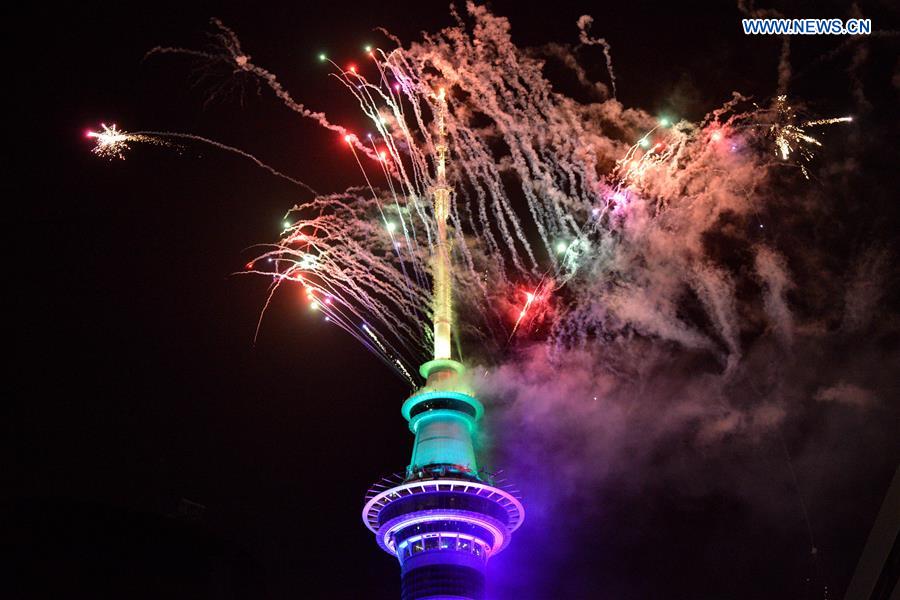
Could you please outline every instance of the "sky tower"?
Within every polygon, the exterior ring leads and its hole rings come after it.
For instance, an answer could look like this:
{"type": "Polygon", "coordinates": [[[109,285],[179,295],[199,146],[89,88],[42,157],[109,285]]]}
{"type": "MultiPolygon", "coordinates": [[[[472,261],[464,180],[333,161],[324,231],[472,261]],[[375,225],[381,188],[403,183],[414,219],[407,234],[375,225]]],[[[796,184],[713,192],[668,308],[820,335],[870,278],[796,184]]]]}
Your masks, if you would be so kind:
{"type": "Polygon", "coordinates": [[[450,189],[445,181],[447,152],[444,89],[438,94],[436,161],[436,184],[432,190],[437,231],[437,240],[433,260],[433,298],[434,358],[418,369],[427,382],[403,403],[401,411],[415,437],[411,461],[405,472],[383,479],[369,490],[362,514],[364,523],[375,535],[379,547],[400,559],[402,600],[447,599],[483,600],[485,593],[485,566],[490,557],[504,548],[525,517],[522,505],[511,493],[494,485],[491,477],[478,469],[472,437],[484,408],[461,378],[466,368],[451,356],[452,288],[450,253],[446,223],[449,212],[450,189]]]}

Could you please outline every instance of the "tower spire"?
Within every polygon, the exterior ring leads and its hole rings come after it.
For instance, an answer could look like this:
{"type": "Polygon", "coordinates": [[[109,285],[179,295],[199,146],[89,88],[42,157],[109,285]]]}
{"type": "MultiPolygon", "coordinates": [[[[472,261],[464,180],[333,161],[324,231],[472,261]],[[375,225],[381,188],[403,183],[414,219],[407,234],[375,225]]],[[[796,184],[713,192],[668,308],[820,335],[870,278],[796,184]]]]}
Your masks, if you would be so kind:
{"type": "Polygon", "coordinates": [[[449,214],[450,189],[446,180],[446,164],[448,149],[446,138],[446,111],[445,90],[441,88],[437,97],[438,103],[436,119],[438,139],[436,146],[436,183],[432,191],[434,206],[434,213],[437,226],[437,240],[433,262],[433,298],[434,360],[451,359],[452,286],[449,243],[447,233],[447,221],[449,214]]]}
{"type": "Polygon", "coordinates": [[[447,146],[445,93],[442,88],[437,96],[435,158],[436,180],[432,191],[437,232],[436,248],[432,259],[433,293],[434,358],[421,366],[419,371],[426,382],[403,403],[401,411],[415,437],[411,460],[404,475],[378,483],[370,489],[362,515],[366,526],[373,532],[380,547],[400,559],[402,600],[434,600],[441,598],[485,600],[485,571],[488,558],[505,548],[525,516],[522,504],[511,491],[495,486],[491,478],[478,468],[472,436],[485,409],[462,378],[466,367],[451,357],[452,281],[447,224],[451,191],[446,179],[447,146]]]}

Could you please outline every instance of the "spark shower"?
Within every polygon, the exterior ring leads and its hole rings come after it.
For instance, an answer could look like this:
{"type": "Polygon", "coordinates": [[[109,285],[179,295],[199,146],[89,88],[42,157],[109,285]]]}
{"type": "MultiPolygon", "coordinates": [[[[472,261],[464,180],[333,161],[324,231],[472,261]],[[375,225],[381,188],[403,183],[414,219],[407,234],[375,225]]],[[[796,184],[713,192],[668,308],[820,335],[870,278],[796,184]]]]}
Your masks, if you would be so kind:
{"type": "Polygon", "coordinates": [[[784,94],[759,102],[738,93],[697,123],[623,106],[615,97],[615,77],[609,44],[590,35],[591,18],[579,19],[579,46],[520,49],[510,39],[508,21],[470,3],[465,17],[454,13],[457,24],[407,46],[385,32],[389,48],[366,47],[354,63],[340,64],[320,55],[333,80],[355,98],[371,127],[354,132],[301,103],[243,49],[235,33],[215,18],[209,48],[156,47],[148,56],[177,55],[195,61],[202,72],[228,72],[214,96],[240,86],[262,86],[301,118],[311,119],[344,141],[348,163],[357,169],[359,184],[343,191],[317,193],[298,178],[277,171],[255,156],[199,135],[162,131],[126,132],[113,125],[91,133],[97,155],[123,158],[131,143],[204,143],[239,154],[275,175],[297,184],[303,197],[284,217],[282,235],[246,264],[245,273],[273,278],[269,298],[285,286],[303,288],[309,308],[350,334],[414,386],[411,365],[420,364],[432,346],[430,290],[437,224],[428,196],[436,181],[437,129],[445,126],[453,149],[447,174],[452,191],[449,220],[458,310],[454,318],[461,337],[471,339],[483,362],[539,340],[550,354],[597,344],[610,348],[638,337],[665,341],[713,355],[726,373],[734,369],[742,356],[734,273],[704,256],[702,238],[727,218],[739,220],[765,290],[764,309],[777,328],[785,329],[784,260],[766,236],[764,214],[773,197],[774,179],[809,179],[822,127],[852,120],[807,115],[784,94]],[[543,70],[553,60],[573,71],[595,100],[581,103],[555,90],[543,70]],[[590,81],[577,57],[600,45],[607,65],[607,82],[590,81]],[[695,300],[701,313],[687,319],[678,308],[687,295],[695,300]]]}

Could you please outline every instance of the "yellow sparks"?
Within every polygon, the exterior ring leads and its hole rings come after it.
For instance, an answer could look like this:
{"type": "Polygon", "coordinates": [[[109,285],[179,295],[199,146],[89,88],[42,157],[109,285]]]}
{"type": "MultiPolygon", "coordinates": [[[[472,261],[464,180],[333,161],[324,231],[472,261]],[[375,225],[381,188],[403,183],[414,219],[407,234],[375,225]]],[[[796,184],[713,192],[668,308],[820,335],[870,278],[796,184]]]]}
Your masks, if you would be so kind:
{"type": "MultiPolygon", "coordinates": [[[[784,94],[776,98],[775,107],[777,114],[776,122],[770,126],[769,131],[774,137],[776,153],[783,160],[787,160],[795,151],[805,163],[810,162],[814,155],[810,146],[822,147],[822,143],[818,139],[807,133],[805,128],[853,121],[851,117],[835,117],[806,121],[799,125],[794,124],[796,117],[793,107],[787,103],[787,98],[784,94]]],[[[809,173],[802,161],[799,165],[804,176],[809,180],[809,173]]]]}
{"type": "Polygon", "coordinates": [[[101,132],[89,131],[86,134],[87,137],[96,139],[96,143],[92,151],[96,155],[107,158],[115,158],[124,159],[124,153],[130,148],[127,142],[141,142],[165,145],[165,142],[157,138],[143,134],[134,134],[118,129],[116,123],[109,126],[101,122],[101,132]]]}

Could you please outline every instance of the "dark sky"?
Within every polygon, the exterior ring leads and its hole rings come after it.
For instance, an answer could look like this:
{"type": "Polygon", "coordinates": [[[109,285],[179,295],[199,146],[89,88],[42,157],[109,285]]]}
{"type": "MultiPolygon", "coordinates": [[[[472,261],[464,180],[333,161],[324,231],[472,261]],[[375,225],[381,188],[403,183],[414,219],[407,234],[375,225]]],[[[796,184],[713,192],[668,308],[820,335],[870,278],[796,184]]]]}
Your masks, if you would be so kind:
{"type": "MultiPolygon", "coordinates": [[[[363,496],[371,481],[406,466],[412,439],[398,411],[407,387],[353,340],[300,310],[290,293],[278,296],[254,347],[253,336],[267,281],[230,276],[248,259],[248,246],[277,238],[283,212],[303,197],[297,190],[234,156],[192,145],[179,152],[153,147],[136,147],[123,162],[93,157],[82,132],[103,120],[130,129],[186,131],[240,147],[323,190],[339,190],[359,182],[336,138],[294,117],[267,93],[204,106],[205,88],[191,85],[190,63],[173,57],[141,58],[155,44],[199,46],[211,15],[234,27],[253,60],[277,74],[298,99],[348,125],[360,122],[355,105],[314,58],[323,49],[336,58],[355,58],[363,44],[383,42],[371,29],[383,25],[406,41],[451,23],[445,2],[173,3],[84,3],[68,9],[39,8],[16,23],[24,41],[7,56],[17,110],[7,113],[10,170],[4,183],[13,274],[7,276],[8,319],[12,322],[9,397],[13,400],[4,438],[13,441],[2,493],[19,548],[19,576],[0,585],[26,585],[35,596],[64,591],[63,597],[398,598],[398,565],[379,549],[359,519],[363,496]],[[195,516],[182,499],[204,506],[195,516]]],[[[567,580],[568,597],[616,598],[755,598],[821,597],[825,583],[835,599],[846,585],[889,480],[893,464],[885,459],[823,538],[834,573],[800,557],[787,573],[766,558],[773,542],[800,556],[809,544],[804,538],[777,539],[778,526],[755,522],[726,498],[709,497],[689,507],[663,499],[652,504],[652,516],[633,509],[645,536],[615,535],[629,523],[587,522],[582,527],[614,529],[610,536],[578,536],[571,562],[540,579],[535,598],[547,598],[554,578],[567,580]],[[709,550],[732,540],[727,560],[709,550]],[[612,568],[628,570],[606,588],[612,568]],[[738,521],[733,538],[724,523],[738,521]]],[[[621,99],[626,106],[675,110],[695,119],[739,90],[766,98],[775,87],[778,42],[741,35],[737,8],[718,1],[701,10],[692,3],[497,2],[490,6],[512,20],[514,40],[523,45],[576,41],[576,17],[589,12],[597,19],[593,31],[611,42],[621,99]]],[[[780,7],[793,16],[849,16],[843,3],[788,3],[780,7]]],[[[806,39],[793,51],[797,71],[839,42],[806,39]]],[[[819,94],[835,76],[828,65],[798,79],[798,86],[819,94]]],[[[879,30],[900,23],[883,3],[861,6],[879,30]]],[[[843,108],[825,94],[815,96],[823,113],[843,108]]]]}

